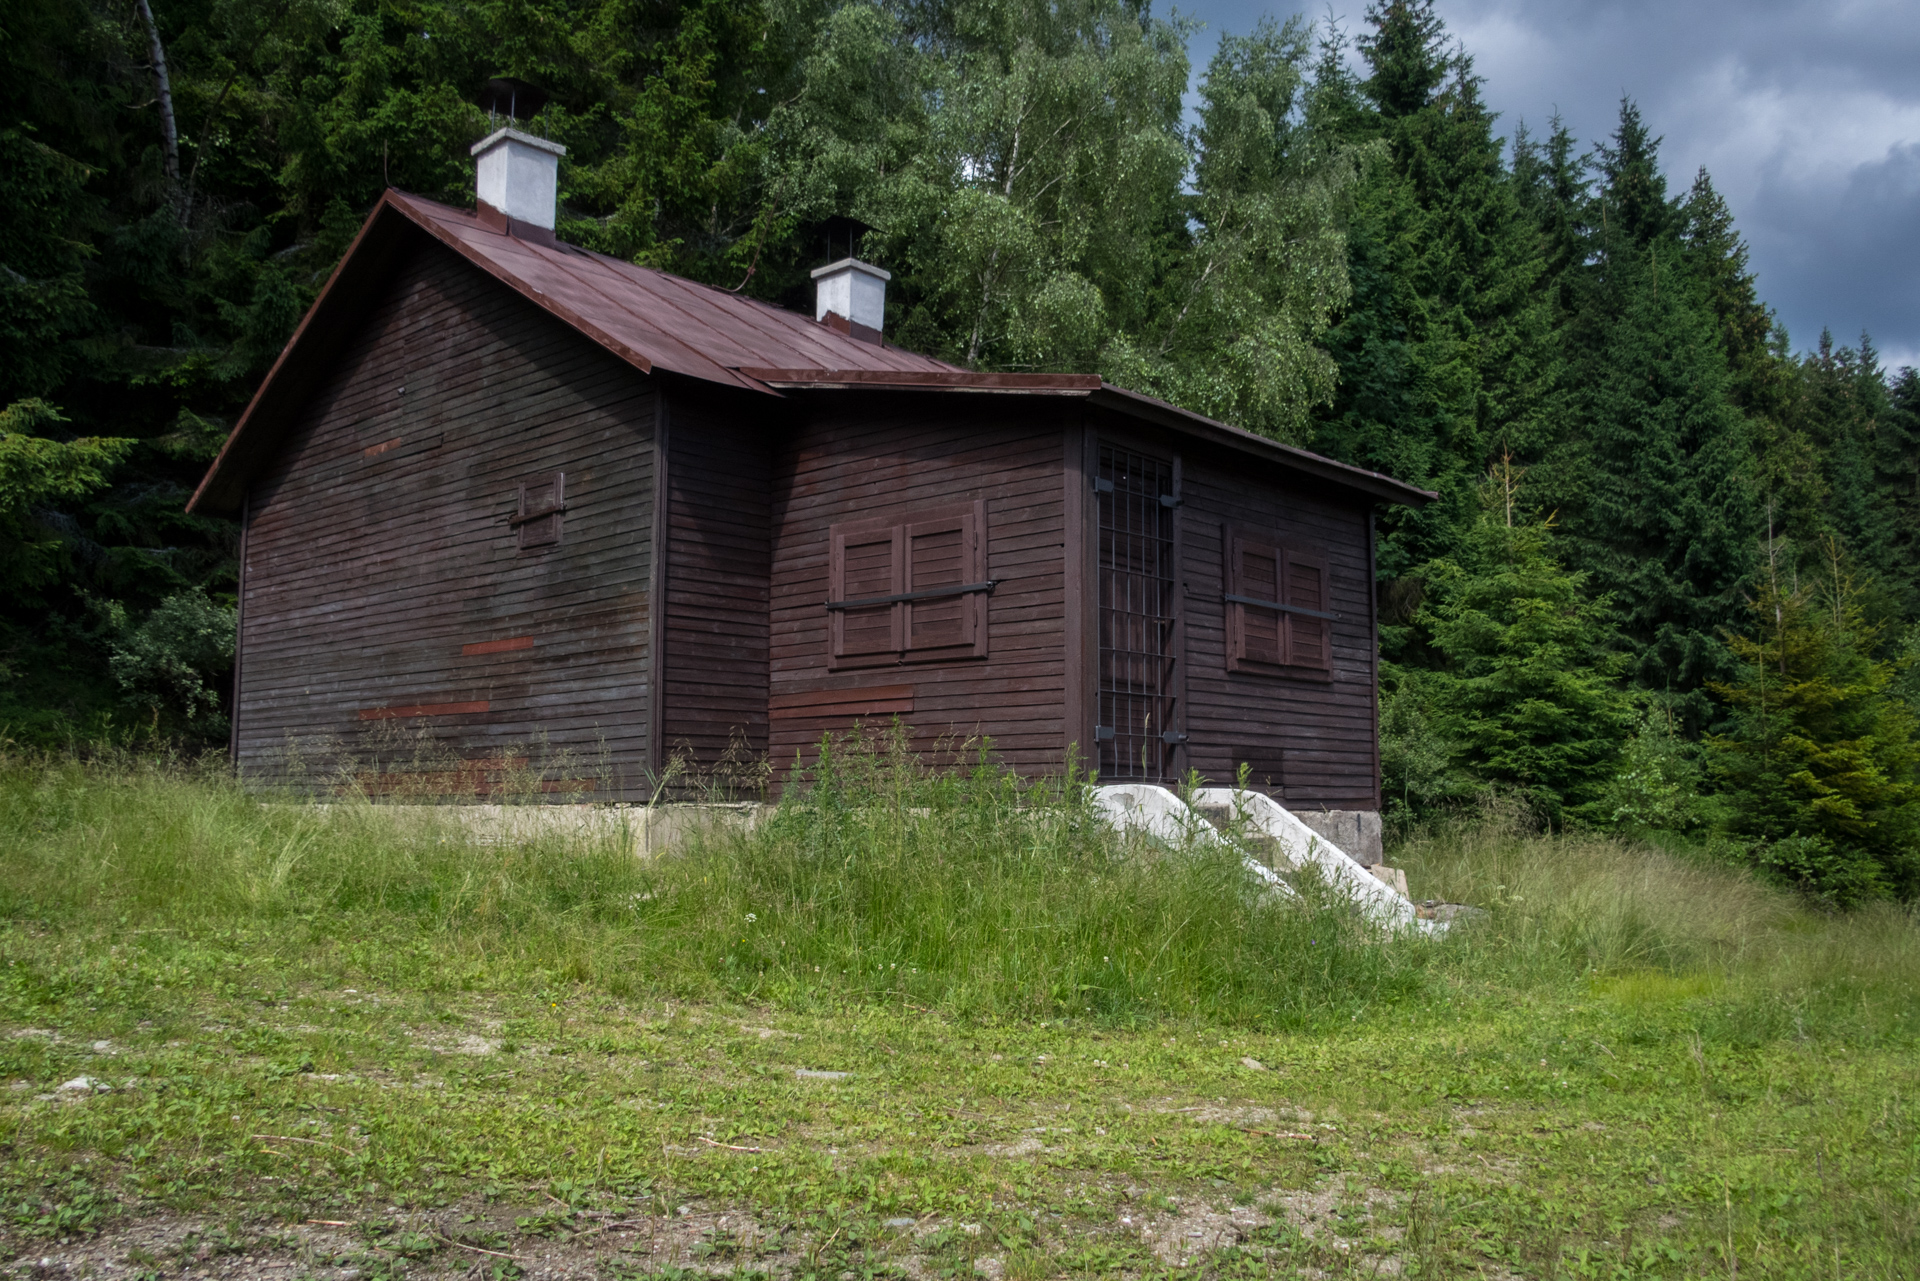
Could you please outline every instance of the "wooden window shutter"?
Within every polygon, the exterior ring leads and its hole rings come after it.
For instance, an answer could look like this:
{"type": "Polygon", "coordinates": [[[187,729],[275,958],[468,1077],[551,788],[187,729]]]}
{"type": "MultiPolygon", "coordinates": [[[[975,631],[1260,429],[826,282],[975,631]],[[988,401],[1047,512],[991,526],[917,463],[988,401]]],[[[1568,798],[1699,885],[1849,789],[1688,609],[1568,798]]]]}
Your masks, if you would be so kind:
{"type": "Polygon", "coordinates": [[[1228,670],[1285,674],[1289,670],[1331,673],[1330,580],[1327,559],[1314,552],[1291,547],[1265,532],[1223,528],[1225,555],[1225,620],[1228,670]]]}
{"type": "MultiPolygon", "coordinates": [[[[984,503],[978,501],[963,508],[954,508],[904,526],[905,581],[902,590],[907,596],[980,584],[986,579],[984,548],[984,503]]],[[[980,591],[903,601],[903,648],[910,657],[934,657],[926,651],[952,651],[952,657],[984,652],[988,592],[980,591]]]]}
{"type": "Polygon", "coordinates": [[[830,532],[830,667],[856,667],[905,662],[929,662],[983,656],[987,649],[988,596],[993,584],[986,580],[985,517],[983,501],[920,512],[920,519],[908,521],[875,520],[834,525],[830,532]]]}
{"type": "Polygon", "coordinates": [[[562,539],[564,514],[566,510],[564,472],[554,472],[530,478],[519,486],[516,515],[511,522],[517,532],[519,548],[523,550],[559,544],[562,539]]]}
{"type": "Polygon", "coordinates": [[[833,526],[831,533],[830,572],[830,598],[845,604],[830,613],[831,657],[836,663],[851,659],[851,665],[895,660],[902,646],[902,619],[898,604],[886,599],[904,592],[903,528],[898,524],[868,521],[833,526]],[[880,603],[859,604],[877,599],[880,603]]]}
{"type": "MultiPolygon", "coordinates": [[[[1324,557],[1286,549],[1284,556],[1285,580],[1283,601],[1298,611],[1331,612],[1328,565],[1324,557]]],[[[1286,614],[1286,654],[1284,660],[1288,665],[1331,670],[1330,620],[1298,612],[1286,614]]]]}
{"type": "Polygon", "coordinates": [[[1228,659],[1229,670],[1280,666],[1284,661],[1284,628],[1281,612],[1252,602],[1279,602],[1282,555],[1273,539],[1243,531],[1227,530],[1225,537],[1228,552],[1227,595],[1241,599],[1227,601],[1228,659]]]}

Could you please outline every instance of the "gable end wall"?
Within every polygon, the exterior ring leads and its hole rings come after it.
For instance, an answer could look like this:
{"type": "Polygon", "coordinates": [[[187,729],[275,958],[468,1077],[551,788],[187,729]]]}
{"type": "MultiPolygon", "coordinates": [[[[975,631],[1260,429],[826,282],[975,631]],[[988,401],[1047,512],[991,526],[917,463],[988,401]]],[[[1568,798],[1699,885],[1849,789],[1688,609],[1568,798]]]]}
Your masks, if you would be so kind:
{"type": "Polygon", "coordinates": [[[297,764],[325,790],[347,771],[378,792],[484,793],[506,761],[591,783],[594,797],[642,799],[648,794],[648,585],[651,572],[654,390],[651,381],[417,233],[381,302],[368,314],[266,470],[250,487],[235,750],[243,776],[270,780],[297,764]],[[557,547],[523,551],[511,525],[522,481],[556,471],[565,472],[564,537],[557,547]]]}

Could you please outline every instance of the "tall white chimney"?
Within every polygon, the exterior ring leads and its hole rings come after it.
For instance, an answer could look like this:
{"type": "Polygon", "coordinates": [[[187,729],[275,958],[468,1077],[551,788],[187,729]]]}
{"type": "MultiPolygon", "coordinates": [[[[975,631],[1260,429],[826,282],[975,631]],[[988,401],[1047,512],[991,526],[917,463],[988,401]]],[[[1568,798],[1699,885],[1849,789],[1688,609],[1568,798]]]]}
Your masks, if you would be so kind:
{"type": "Polygon", "coordinates": [[[480,202],[507,218],[552,232],[556,219],[558,161],[566,149],[559,144],[518,131],[510,126],[502,128],[472,146],[470,153],[477,159],[477,195],[480,202]]]}
{"type": "Polygon", "coordinates": [[[869,341],[880,342],[883,329],[886,285],[891,275],[884,270],[854,258],[848,257],[813,270],[811,274],[816,283],[816,319],[869,341]]]}

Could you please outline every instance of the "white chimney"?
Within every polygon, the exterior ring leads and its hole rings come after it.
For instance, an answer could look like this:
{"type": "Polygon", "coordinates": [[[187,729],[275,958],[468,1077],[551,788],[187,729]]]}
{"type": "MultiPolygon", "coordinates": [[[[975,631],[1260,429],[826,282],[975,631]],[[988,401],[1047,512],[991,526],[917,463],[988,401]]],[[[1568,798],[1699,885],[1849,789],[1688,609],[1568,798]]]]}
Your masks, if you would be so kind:
{"type": "Polygon", "coordinates": [[[512,220],[552,231],[556,221],[558,158],[566,153],[562,145],[521,132],[509,126],[502,128],[472,146],[471,153],[477,160],[477,194],[479,201],[512,220]]]}
{"type": "Polygon", "coordinates": [[[858,329],[851,330],[855,335],[877,341],[883,328],[886,284],[891,279],[888,272],[854,258],[849,257],[813,270],[811,274],[816,283],[816,320],[831,324],[830,315],[872,332],[863,335],[858,329]]]}

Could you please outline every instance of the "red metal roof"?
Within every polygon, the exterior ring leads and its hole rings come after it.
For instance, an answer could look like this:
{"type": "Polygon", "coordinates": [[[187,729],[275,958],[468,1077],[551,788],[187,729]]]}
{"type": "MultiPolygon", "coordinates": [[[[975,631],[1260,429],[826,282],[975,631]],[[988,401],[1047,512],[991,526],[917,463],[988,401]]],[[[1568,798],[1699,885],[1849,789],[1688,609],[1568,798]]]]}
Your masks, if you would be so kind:
{"type": "Polygon", "coordinates": [[[556,242],[550,246],[488,226],[476,214],[391,191],[383,200],[437,239],[516,290],[643,369],[659,369],[766,391],[764,384],[740,372],[744,367],[853,370],[881,373],[965,373],[956,366],[900,348],[857,339],[797,313],[676,276],[556,242]]]}
{"type": "Polygon", "coordinates": [[[893,346],[859,339],[797,313],[669,274],[566,245],[540,229],[500,224],[477,214],[390,190],[381,199],[253,398],[187,507],[238,508],[247,478],[278,444],[267,424],[290,416],[384,283],[386,268],[414,226],[644,373],[657,369],[779,396],[787,389],[898,389],[1082,396],[1117,411],[1250,453],[1389,502],[1421,504],[1435,496],[1390,477],[1342,464],[1144,396],[1106,385],[1095,375],[999,373],[969,370],[893,346]]]}

